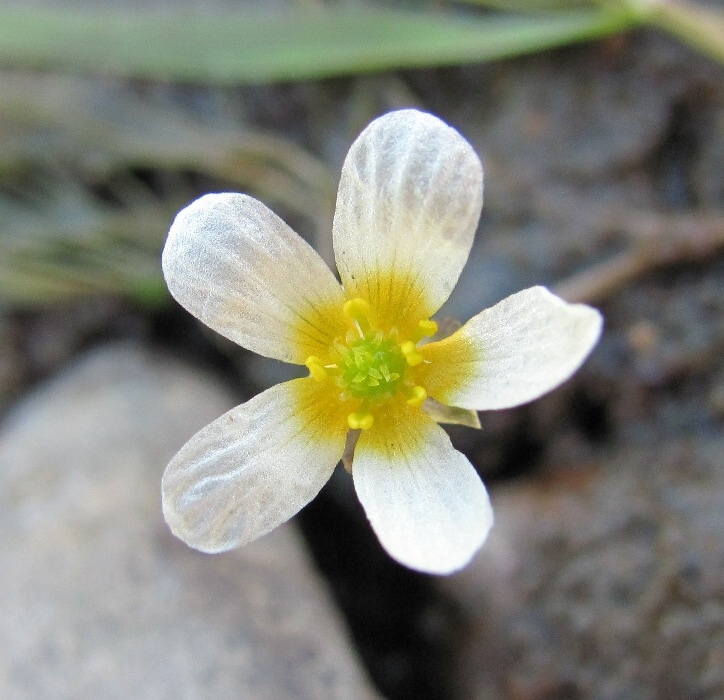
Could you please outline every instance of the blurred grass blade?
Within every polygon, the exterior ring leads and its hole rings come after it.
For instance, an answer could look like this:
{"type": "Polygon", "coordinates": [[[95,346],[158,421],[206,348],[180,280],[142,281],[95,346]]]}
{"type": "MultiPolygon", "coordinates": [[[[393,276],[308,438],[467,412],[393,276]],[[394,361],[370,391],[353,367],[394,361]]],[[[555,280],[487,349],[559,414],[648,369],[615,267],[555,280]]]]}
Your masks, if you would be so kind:
{"type": "Polygon", "coordinates": [[[203,119],[179,102],[174,89],[150,96],[114,81],[100,81],[86,77],[0,71],[0,271],[0,310],[58,304],[73,299],[106,294],[121,295],[152,306],[168,302],[159,264],[160,249],[174,214],[198,194],[196,178],[203,177],[208,186],[250,192],[289,217],[320,251],[328,240],[336,193],[336,179],[325,164],[289,139],[239,126],[238,120],[222,111],[203,119]]]}
{"type": "Polygon", "coordinates": [[[467,4],[499,10],[504,12],[529,13],[527,14],[546,13],[577,8],[589,8],[599,4],[594,0],[457,0],[467,4]]]}
{"type": "Polygon", "coordinates": [[[667,31],[688,43],[703,53],[707,54],[724,64],[724,16],[719,9],[698,6],[683,0],[629,0],[632,9],[640,13],[641,20],[661,28],[667,31]]]}
{"type": "Polygon", "coordinates": [[[575,9],[550,15],[526,16],[460,15],[391,11],[372,7],[351,9],[293,10],[265,15],[236,13],[121,13],[93,8],[78,12],[31,8],[0,9],[0,66],[20,67],[221,84],[302,79],[406,67],[444,65],[500,59],[615,33],[636,24],[635,16],[626,10],[607,8],[575,9]]]}
{"type": "Polygon", "coordinates": [[[103,294],[122,295],[148,305],[159,305],[168,299],[157,260],[170,215],[162,205],[139,207],[134,211],[124,212],[106,211],[75,197],[75,192],[62,199],[51,197],[40,212],[18,210],[13,202],[0,195],[0,310],[62,303],[70,299],[103,294]]]}

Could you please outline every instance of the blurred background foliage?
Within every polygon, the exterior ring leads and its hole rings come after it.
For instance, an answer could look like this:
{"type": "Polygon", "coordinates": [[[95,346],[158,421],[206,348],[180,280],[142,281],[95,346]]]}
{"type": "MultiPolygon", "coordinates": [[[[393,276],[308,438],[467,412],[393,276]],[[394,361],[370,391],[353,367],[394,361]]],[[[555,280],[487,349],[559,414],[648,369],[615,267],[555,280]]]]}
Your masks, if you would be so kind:
{"type": "MultiPolygon", "coordinates": [[[[457,65],[512,57],[620,33],[647,24],[658,26],[716,61],[724,62],[724,20],[720,10],[673,0],[469,0],[465,2],[299,2],[252,3],[199,9],[181,4],[157,5],[152,9],[77,3],[46,6],[32,2],[0,8],[0,307],[16,309],[52,305],[74,298],[114,294],[156,307],[167,299],[158,264],[159,251],[173,214],[201,190],[220,187],[251,192],[279,210],[330,259],[328,235],[336,188],[337,153],[323,160],[292,139],[239,126],[239,106],[232,93],[203,89],[363,74],[385,70],[457,65]]],[[[364,80],[357,82],[349,98],[349,133],[338,137],[346,145],[375,112],[364,80]]],[[[389,82],[385,108],[414,102],[402,83],[389,82]]]]}

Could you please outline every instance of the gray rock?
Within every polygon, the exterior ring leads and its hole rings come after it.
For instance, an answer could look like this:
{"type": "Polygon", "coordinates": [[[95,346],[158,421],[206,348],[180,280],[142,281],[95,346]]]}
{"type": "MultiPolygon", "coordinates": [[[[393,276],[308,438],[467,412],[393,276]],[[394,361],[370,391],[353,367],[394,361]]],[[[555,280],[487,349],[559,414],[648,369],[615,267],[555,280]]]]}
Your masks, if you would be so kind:
{"type": "Polygon", "coordinates": [[[216,384],[175,362],[128,346],[114,346],[97,351],[17,407],[0,431],[0,623],[0,696],[22,700],[55,698],[198,699],[370,698],[375,696],[358,665],[339,620],[291,525],[238,552],[209,556],[192,551],[171,536],[160,514],[159,478],[169,458],[193,432],[231,406],[230,398],[216,384]]]}
{"type": "Polygon", "coordinates": [[[488,544],[468,569],[440,584],[465,608],[471,621],[470,636],[463,644],[459,673],[461,697],[472,698],[648,700],[664,698],[724,698],[724,472],[722,465],[724,441],[720,436],[663,439],[660,445],[623,448],[610,458],[556,470],[526,482],[512,483],[495,491],[493,502],[497,520],[488,544]]]}

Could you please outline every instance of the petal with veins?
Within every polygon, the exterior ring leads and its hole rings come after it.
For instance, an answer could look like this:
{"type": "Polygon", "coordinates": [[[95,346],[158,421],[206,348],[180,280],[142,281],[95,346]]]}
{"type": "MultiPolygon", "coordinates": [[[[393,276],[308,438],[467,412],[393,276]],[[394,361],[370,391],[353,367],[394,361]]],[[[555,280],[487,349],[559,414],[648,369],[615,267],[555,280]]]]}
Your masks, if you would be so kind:
{"type": "Polygon", "coordinates": [[[582,364],[597,342],[602,328],[602,316],[597,310],[582,304],[569,304],[542,287],[534,287],[515,294],[478,314],[449,338],[425,346],[426,367],[424,381],[429,394],[443,403],[478,410],[504,409],[527,403],[550,391],[568,379],[582,364]]]}
{"type": "Polygon", "coordinates": [[[380,324],[392,325],[394,320],[410,318],[414,323],[433,314],[449,296],[468,257],[482,207],[482,165],[470,144],[456,131],[431,115],[412,110],[401,110],[378,118],[367,127],[353,144],[343,165],[333,226],[335,255],[341,278],[350,297],[363,297],[378,311],[380,324]]]}
{"type": "Polygon", "coordinates": [[[447,434],[430,417],[403,404],[395,417],[395,424],[388,430],[363,431],[356,448],[353,469],[355,488],[374,530],[383,546],[394,559],[411,568],[428,573],[447,574],[464,567],[485,540],[492,524],[493,516],[487,492],[476,472],[464,455],[454,449],[447,434]]]}
{"type": "Polygon", "coordinates": [[[193,436],[168,465],[162,481],[163,513],[173,533],[192,547],[207,552],[219,552],[243,545],[267,533],[294,515],[315,496],[330,477],[343,452],[347,428],[345,419],[335,415],[334,407],[320,397],[315,383],[305,379],[298,379],[275,386],[225,414],[193,436]]]}
{"type": "Polygon", "coordinates": [[[345,322],[342,316],[343,293],[333,274],[314,250],[261,202],[242,194],[228,193],[205,195],[180,212],[172,225],[162,256],[163,271],[169,290],[185,308],[211,328],[235,342],[262,355],[300,364],[310,355],[320,354],[328,347],[331,338],[344,332],[345,322]]]}

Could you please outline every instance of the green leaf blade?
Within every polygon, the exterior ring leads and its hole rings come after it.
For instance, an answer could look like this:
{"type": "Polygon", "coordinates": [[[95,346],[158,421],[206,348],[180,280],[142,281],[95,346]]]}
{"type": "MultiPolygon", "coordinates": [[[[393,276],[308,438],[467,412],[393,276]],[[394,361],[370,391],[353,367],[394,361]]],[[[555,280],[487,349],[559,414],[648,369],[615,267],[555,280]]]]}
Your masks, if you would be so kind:
{"type": "Polygon", "coordinates": [[[84,14],[32,9],[0,10],[0,65],[46,70],[114,75],[222,85],[308,79],[400,68],[425,67],[494,60],[604,36],[630,27],[634,21],[630,13],[607,9],[576,9],[543,16],[520,16],[427,14],[368,8],[309,11],[292,11],[266,16],[236,13],[227,15],[114,13],[103,10],[87,10],[84,14]]]}

